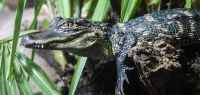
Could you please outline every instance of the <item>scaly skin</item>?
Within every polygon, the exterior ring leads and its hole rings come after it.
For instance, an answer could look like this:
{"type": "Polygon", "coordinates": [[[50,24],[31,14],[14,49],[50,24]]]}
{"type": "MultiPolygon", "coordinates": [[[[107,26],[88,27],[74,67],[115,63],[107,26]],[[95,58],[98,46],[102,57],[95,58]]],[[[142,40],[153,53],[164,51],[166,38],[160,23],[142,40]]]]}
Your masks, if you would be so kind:
{"type": "Polygon", "coordinates": [[[165,36],[169,36],[173,37],[177,45],[181,46],[186,45],[196,44],[200,43],[200,11],[193,9],[178,8],[180,9],[173,9],[156,12],[149,14],[133,19],[129,20],[130,21],[124,23],[120,23],[113,25],[106,23],[97,22],[78,18],[71,18],[65,19],[57,17],[52,21],[50,26],[48,30],[34,35],[27,35],[22,38],[22,43],[25,47],[32,48],[45,49],[62,50],[73,53],[79,55],[98,59],[103,60],[112,60],[116,59],[118,76],[117,83],[119,94],[124,95],[123,90],[123,82],[125,79],[128,83],[128,79],[125,72],[127,70],[132,70],[133,68],[128,67],[122,63],[127,55],[129,49],[134,46],[143,42],[147,42],[150,44],[156,40],[158,40],[165,36]]]}

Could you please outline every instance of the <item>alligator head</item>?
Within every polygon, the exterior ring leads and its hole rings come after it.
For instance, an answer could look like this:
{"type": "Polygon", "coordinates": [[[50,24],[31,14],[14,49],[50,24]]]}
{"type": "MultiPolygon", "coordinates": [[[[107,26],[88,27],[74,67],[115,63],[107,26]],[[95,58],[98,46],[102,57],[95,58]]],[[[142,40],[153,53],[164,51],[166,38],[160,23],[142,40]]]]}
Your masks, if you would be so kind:
{"type": "Polygon", "coordinates": [[[94,57],[98,59],[112,59],[113,56],[110,42],[107,36],[107,32],[110,29],[111,25],[104,23],[87,20],[78,18],[70,18],[64,19],[60,17],[56,17],[51,23],[49,29],[43,32],[32,35],[26,35],[22,38],[21,43],[23,45],[28,48],[44,49],[57,50],[62,50],[75,54],[83,56],[92,57],[94,57]]]}

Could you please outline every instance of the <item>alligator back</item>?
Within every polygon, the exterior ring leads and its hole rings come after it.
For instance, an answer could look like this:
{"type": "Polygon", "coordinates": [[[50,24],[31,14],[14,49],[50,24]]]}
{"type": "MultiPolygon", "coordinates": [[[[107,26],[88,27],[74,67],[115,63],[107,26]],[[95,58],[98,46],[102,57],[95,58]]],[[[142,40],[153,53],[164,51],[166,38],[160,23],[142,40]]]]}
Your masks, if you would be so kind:
{"type": "Polygon", "coordinates": [[[137,39],[138,44],[139,42],[155,40],[159,39],[164,36],[166,36],[168,35],[173,37],[177,43],[178,44],[182,45],[186,45],[200,43],[200,11],[195,9],[177,8],[179,9],[174,9],[164,10],[157,12],[155,12],[151,14],[147,14],[143,16],[136,18],[124,23],[124,25],[128,31],[127,32],[128,35],[133,33],[138,40],[137,39]]]}

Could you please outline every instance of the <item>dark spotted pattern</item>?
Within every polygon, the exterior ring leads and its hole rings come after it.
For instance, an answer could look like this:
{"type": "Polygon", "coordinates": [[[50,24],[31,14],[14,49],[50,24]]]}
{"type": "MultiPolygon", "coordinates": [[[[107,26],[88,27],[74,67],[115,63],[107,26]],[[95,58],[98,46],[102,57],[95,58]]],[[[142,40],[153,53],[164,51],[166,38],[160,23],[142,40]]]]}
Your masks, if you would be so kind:
{"type": "Polygon", "coordinates": [[[151,13],[153,14],[147,14],[143,16],[132,19],[130,21],[123,23],[114,25],[108,33],[108,40],[109,38],[112,45],[112,48],[113,54],[117,56],[117,61],[118,67],[117,65],[118,73],[118,81],[117,79],[118,85],[118,89],[120,94],[124,94],[123,91],[123,82],[125,79],[128,83],[128,81],[127,77],[125,73],[125,70],[130,70],[131,68],[125,66],[123,63],[125,56],[130,48],[137,44],[139,44],[142,42],[147,42],[150,44],[153,42],[162,38],[165,36],[170,36],[173,38],[177,45],[183,46],[184,45],[188,45],[200,43],[200,11],[193,9],[180,8],[178,9],[162,10],[162,11],[151,13]],[[131,39],[129,38],[132,37],[131,39]]]}

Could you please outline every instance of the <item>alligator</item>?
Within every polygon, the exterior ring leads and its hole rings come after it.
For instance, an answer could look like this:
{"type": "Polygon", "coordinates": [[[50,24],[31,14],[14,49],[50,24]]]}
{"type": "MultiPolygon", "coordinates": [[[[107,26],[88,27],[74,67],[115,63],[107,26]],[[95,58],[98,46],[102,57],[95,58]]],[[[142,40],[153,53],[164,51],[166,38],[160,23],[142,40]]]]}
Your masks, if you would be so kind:
{"type": "Polygon", "coordinates": [[[82,56],[108,61],[112,60],[116,60],[118,77],[117,80],[118,93],[124,95],[123,88],[123,82],[125,81],[129,83],[127,76],[125,72],[127,70],[132,70],[135,68],[126,66],[123,62],[127,56],[128,50],[135,46],[144,42],[148,42],[150,44],[157,40],[161,39],[163,37],[167,36],[171,36],[176,43],[176,45],[183,46],[191,45],[200,43],[200,11],[195,9],[179,8],[173,9],[163,10],[135,18],[123,23],[119,23],[112,25],[112,24],[89,20],[78,18],[64,18],[58,17],[54,18],[50,25],[49,29],[43,32],[32,35],[26,35],[21,39],[21,44],[28,48],[44,49],[57,50],[61,50],[82,56]]]}

